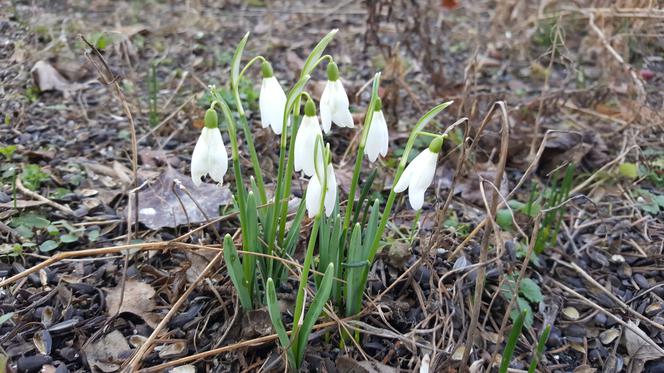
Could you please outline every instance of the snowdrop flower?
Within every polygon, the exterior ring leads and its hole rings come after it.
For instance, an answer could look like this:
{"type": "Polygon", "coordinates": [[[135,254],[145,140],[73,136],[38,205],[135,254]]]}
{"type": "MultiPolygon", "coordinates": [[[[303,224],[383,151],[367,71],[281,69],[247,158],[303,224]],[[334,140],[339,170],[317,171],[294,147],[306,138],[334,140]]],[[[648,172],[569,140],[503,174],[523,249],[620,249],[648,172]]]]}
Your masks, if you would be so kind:
{"type": "Polygon", "coordinates": [[[328,80],[321,96],[320,104],[321,118],[323,129],[327,134],[330,131],[332,122],[341,127],[345,127],[354,128],[353,118],[349,110],[349,101],[345,90],[339,77],[339,72],[336,63],[330,62],[327,66],[327,72],[328,80]]]}
{"type": "Polygon", "coordinates": [[[298,171],[302,170],[306,176],[313,176],[315,172],[314,159],[322,160],[322,146],[316,147],[316,141],[317,137],[322,135],[317,116],[314,102],[310,98],[305,105],[304,114],[302,121],[297,133],[294,146],[294,170],[298,171]],[[318,148],[318,154],[314,155],[315,148],[318,148]]]}
{"type": "Polygon", "coordinates": [[[422,208],[424,200],[424,194],[426,190],[431,184],[436,170],[437,158],[443,143],[443,137],[439,136],[432,141],[429,147],[416,156],[410,164],[406,168],[399,179],[394,189],[395,193],[400,193],[409,188],[409,203],[414,210],[418,210],[422,208]]]}
{"type": "Polygon", "coordinates": [[[321,169],[313,175],[309,181],[306,193],[306,206],[309,218],[313,218],[319,214],[321,204],[322,184],[323,180],[320,179],[327,177],[327,187],[325,192],[324,203],[325,214],[328,218],[332,213],[335,207],[337,195],[337,184],[333,166],[331,163],[326,166],[326,177],[323,173],[321,169]]]}
{"type": "Polygon", "coordinates": [[[283,119],[284,112],[287,99],[283,89],[274,75],[270,62],[264,61],[262,65],[262,71],[263,77],[259,99],[259,105],[261,117],[261,124],[264,129],[270,126],[275,134],[280,135],[282,131],[283,119]]]}
{"type": "Polygon", "coordinates": [[[369,161],[373,163],[377,159],[379,154],[383,157],[387,154],[389,139],[388,128],[382,110],[382,104],[380,98],[378,98],[375,107],[366,141],[364,152],[368,157],[369,161]]]}
{"type": "Polygon", "coordinates": [[[223,181],[223,177],[227,171],[228,167],[228,157],[218,125],[218,120],[216,111],[212,107],[205,113],[205,126],[195,146],[191,159],[191,177],[196,187],[202,183],[201,178],[208,174],[210,175],[212,179],[220,183],[223,181]]]}

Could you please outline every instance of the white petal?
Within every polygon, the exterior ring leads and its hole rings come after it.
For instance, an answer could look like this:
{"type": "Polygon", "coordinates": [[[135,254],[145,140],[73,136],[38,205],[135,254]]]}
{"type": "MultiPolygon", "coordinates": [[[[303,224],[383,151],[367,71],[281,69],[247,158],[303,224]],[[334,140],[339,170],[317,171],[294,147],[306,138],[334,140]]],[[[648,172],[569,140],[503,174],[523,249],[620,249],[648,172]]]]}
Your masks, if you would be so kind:
{"type": "Polygon", "coordinates": [[[207,157],[208,163],[208,172],[214,181],[221,183],[223,182],[223,178],[228,168],[228,156],[220,131],[216,128],[211,130],[210,128],[208,146],[208,153],[207,157]]]}
{"type": "Polygon", "coordinates": [[[263,79],[259,104],[261,111],[261,120],[263,128],[270,126],[276,134],[281,134],[283,123],[283,116],[287,99],[284,91],[275,76],[272,77],[263,79]]]}
{"type": "Polygon", "coordinates": [[[354,128],[354,121],[349,109],[349,101],[346,92],[340,79],[339,79],[331,83],[334,87],[332,101],[332,122],[341,127],[345,127],[354,128]]]}
{"type": "Polygon", "coordinates": [[[321,191],[321,186],[316,175],[310,178],[306,193],[306,200],[305,200],[309,218],[312,218],[318,215],[320,207],[321,191]]]}
{"type": "MultiPolygon", "coordinates": [[[[295,149],[294,169],[297,171],[302,170],[306,176],[311,176],[315,173],[314,162],[314,151],[316,140],[319,134],[322,136],[321,130],[318,121],[317,117],[313,117],[305,116],[302,121],[301,125],[296,136],[295,149]]],[[[321,152],[323,151],[320,145],[319,147],[321,152]]]]}
{"type": "Polygon", "coordinates": [[[328,164],[327,171],[327,185],[324,204],[325,206],[325,213],[328,218],[331,215],[335,207],[337,195],[337,184],[333,166],[332,164],[328,164]]]}
{"type": "Polygon", "coordinates": [[[270,105],[271,100],[269,92],[269,86],[265,77],[262,81],[261,88],[259,96],[259,105],[261,120],[261,124],[262,128],[268,127],[270,123],[270,114],[268,114],[270,110],[270,105]]]}
{"type": "Polygon", "coordinates": [[[365,146],[365,153],[370,161],[370,162],[374,162],[377,158],[379,154],[383,156],[387,155],[388,140],[389,142],[387,127],[382,111],[373,112],[373,115],[365,146]]]}
{"type": "Polygon", "coordinates": [[[416,173],[410,185],[410,188],[420,189],[422,188],[427,189],[431,184],[435,174],[438,154],[432,152],[427,148],[416,157],[411,164],[415,167],[416,173]]]}
{"type": "Polygon", "coordinates": [[[326,84],[320,99],[320,108],[321,122],[324,132],[327,133],[331,130],[333,103],[332,97],[334,88],[332,82],[328,81],[326,84]]]}
{"type": "Polygon", "coordinates": [[[208,145],[207,132],[208,128],[203,128],[202,132],[198,139],[191,157],[191,176],[195,186],[199,186],[201,183],[201,177],[205,176],[208,173],[207,168],[208,163],[207,161],[208,145]]]}
{"type": "Polygon", "coordinates": [[[418,188],[411,185],[409,189],[409,201],[411,208],[417,211],[422,208],[424,199],[424,195],[427,188],[418,188]]]}
{"type": "Polygon", "coordinates": [[[415,169],[412,161],[405,169],[394,188],[395,193],[400,193],[406,190],[409,186],[415,169]]]}

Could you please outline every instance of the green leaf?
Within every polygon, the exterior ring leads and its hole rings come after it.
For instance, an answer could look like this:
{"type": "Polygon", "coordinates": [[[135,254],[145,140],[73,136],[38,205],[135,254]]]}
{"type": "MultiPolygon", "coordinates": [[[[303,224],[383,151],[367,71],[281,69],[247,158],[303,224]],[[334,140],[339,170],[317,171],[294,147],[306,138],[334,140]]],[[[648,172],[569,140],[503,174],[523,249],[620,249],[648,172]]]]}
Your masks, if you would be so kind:
{"type": "Polygon", "coordinates": [[[1,316],[0,317],[0,325],[4,324],[6,322],[11,319],[14,314],[14,312],[10,312],[1,316]]]}
{"type": "Polygon", "coordinates": [[[520,210],[526,206],[526,204],[517,200],[511,200],[507,202],[509,203],[508,204],[511,209],[519,211],[520,210]]]}
{"type": "Polygon", "coordinates": [[[522,330],[524,324],[524,320],[526,316],[526,311],[524,310],[518,314],[515,320],[504,350],[503,353],[501,364],[499,369],[499,373],[507,373],[511,359],[515,349],[517,342],[522,330]]]}
{"type": "Polygon", "coordinates": [[[364,266],[360,266],[360,263],[366,263],[366,259],[362,254],[362,247],[361,226],[356,224],[352,232],[350,242],[348,248],[348,258],[346,263],[346,315],[350,316],[355,314],[359,311],[361,304],[361,295],[363,291],[364,283],[363,285],[362,277],[364,266]]]}
{"type": "Polygon", "coordinates": [[[536,349],[536,353],[532,358],[531,363],[528,370],[528,373],[534,373],[538,363],[542,355],[551,330],[551,324],[547,324],[540,337],[536,349]]]}
{"type": "Polygon", "coordinates": [[[0,154],[4,156],[8,162],[9,161],[10,161],[17,147],[14,145],[7,145],[9,146],[1,147],[0,148],[0,154]]]}
{"type": "Polygon", "coordinates": [[[532,325],[534,320],[533,317],[533,312],[531,307],[527,300],[519,296],[516,303],[510,312],[510,316],[513,321],[515,321],[519,315],[519,313],[524,311],[526,312],[526,316],[524,321],[524,325],[529,329],[532,325]]]}
{"type": "Polygon", "coordinates": [[[621,163],[619,166],[619,171],[621,175],[629,179],[636,179],[638,176],[638,168],[636,164],[634,163],[624,162],[626,163],[621,163]]]}
{"type": "Polygon", "coordinates": [[[245,48],[248,38],[251,33],[247,32],[238,44],[238,45],[231,61],[231,84],[234,88],[239,86],[239,81],[240,65],[244,48],[245,48]]]}
{"type": "Polygon", "coordinates": [[[31,228],[27,227],[23,225],[20,225],[15,228],[15,231],[22,237],[28,239],[34,237],[34,233],[31,228]]]}
{"type": "Polygon", "coordinates": [[[228,233],[224,238],[224,248],[223,252],[225,261],[229,275],[238,293],[239,298],[243,308],[246,310],[252,310],[252,301],[248,287],[248,283],[245,279],[242,264],[239,257],[231,236],[228,233]]]}
{"type": "Polygon", "coordinates": [[[310,75],[315,66],[316,62],[320,59],[325,49],[330,42],[338,31],[338,29],[332,29],[327,35],[322,38],[314,48],[310,54],[305,62],[300,75],[301,79],[307,75],[310,75]]]}
{"type": "Polygon", "coordinates": [[[52,240],[48,240],[39,245],[39,250],[42,252],[49,252],[56,249],[59,245],[60,244],[56,241],[52,240]]]}
{"type": "Polygon", "coordinates": [[[304,356],[305,347],[307,346],[308,338],[315,323],[318,319],[322,311],[325,304],[329,298],[334,277],[334,264],[330,263],[326,270],[320,285],[305,317],[298,336],[298,353],[297,357],[298,367],[300,366],[304,356]]]}
{"type": "Polygon", "coordinates": [[[88,232],[87,233],[88,240],[92,242],[96,241],[98,239],[100,235],[100,231],[96,229],[88,232]]]}
{"type": "Polygon", "coordinates": [[[287,356],[290,366],[295,367],[297,366],[295,360],[290,340],[287,333],[281,317],[281,313],[276,294],[275,286],[272,278],[268,278],[266,285],[266,302],[271,321],[283,349],[287,352],[287,356]]]}
{"type": "Polygon", "coordinates": [[[513,224],[513,220],[512,222],[513,216],[511,211],[512,210],[504,208],[506,209],[501,209],[497,211],[496,216],[496,220],[497,224],[501,227],[501,229],[508,231],[512,229],[513,224]]]}
{"type": "MultiPolygon", "coordinates": [[[[250,191],[247,196],[246,217],[247,215],[247,230],[242,232],[246,237],[247,246],[246,250],[252,252],[260,252],[258,237],[258,224],[256,200],[253,191],[250,191]]],[[[248,281],[248,290],[251,297],[253,293],[254,286],[255,282],[256,262],[256,257],[253,255],[246,255],[243,259],[243,267],[245,279],[248,281]]]]}
{"type": "Polygon", "coordinates": [[[60,237],[60,241],[63,243],[69,243],[78,241],[78,237],[76,235],[72,234],[65,234],[61,236],[60,237]]]}
{"type": "Polygon", "coordinates": [[[523,278],[520,284],[520,293],[528,300],[533,303],[538,303],[543,301],[543,296],[540,289],[539,285],[534,281],[530,278],[525,277],[527,278],[523,278]]]}
{"type": "Polygon", "coordinates": [[[35,228],[42,229],[47,227],[50,225],[50,221],[43,217],[39,215],[32,213],[25,213],[11,219],[11,226],[24,226],[28,228],[35,228]]]}

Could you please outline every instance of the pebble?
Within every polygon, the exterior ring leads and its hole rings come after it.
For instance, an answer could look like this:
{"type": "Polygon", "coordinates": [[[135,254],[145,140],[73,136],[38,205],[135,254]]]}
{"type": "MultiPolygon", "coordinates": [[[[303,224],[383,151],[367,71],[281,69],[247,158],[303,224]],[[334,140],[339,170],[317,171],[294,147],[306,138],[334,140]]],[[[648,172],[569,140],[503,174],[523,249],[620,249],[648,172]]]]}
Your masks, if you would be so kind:
{"type": "Polygon", "coordinates": [[[597,326],[604,326],[607,322],[607,317],[604,313],[600,312],[601,313],[597,313],[594,318],[594,321],[597,326]]]}
{"type": "Polygon", "coordinates": [[[642,289],[646,289],[650,288],[650,285],[646,278],[642,275],[642,274],[638,273],[634,275],[633,278],[637,285],[642,289]]]}

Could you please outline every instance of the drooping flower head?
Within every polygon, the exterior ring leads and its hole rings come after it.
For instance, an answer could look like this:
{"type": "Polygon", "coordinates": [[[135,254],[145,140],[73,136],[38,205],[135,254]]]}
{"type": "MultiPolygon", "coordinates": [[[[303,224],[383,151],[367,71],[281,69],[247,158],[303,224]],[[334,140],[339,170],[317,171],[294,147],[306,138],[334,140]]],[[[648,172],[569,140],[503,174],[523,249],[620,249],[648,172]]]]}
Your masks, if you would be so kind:
{"type": "Polygon", "coordinates": [[[282,131],[283,119],[284,112],[287,99],[284,91],[274,74],[270,62],[264,61],[262,65],[262,73],[263,77],[259,99],[259,105],[261,117],[261,124],[264,129],[270,126],[275,134],[280,135],[282,131]]]}
{"type": "Polygon", "coordinates": [[[339,72],[336,63],[330,62],[327,66],[327,74],[328,80],[321,96],[320,104],[322,128],[327,134],[331,129],[331,124],[334,123],[339,126],[353,128],[354,126],[353,118],[349,109],[349,101],[345,90],[339,76],[339,72]]]}
{"type": "Polygon", "coordinates": [[[191,159],[191,176],[195,185],[198,186],[202,183],[201,178],[208,174],[217,182],[222,183],[223,177],[227,171],[228,167],[228,157],[218,125],[218,119],[216,111],[211,107],[205,114],[205,125],[195,146],[191,159]]]}
{"type": "Polygon", "coordinates": [[[369,161],[373,163],[377,159],[379,154],[383,157],[387,154],[389,142],[389,135],[386,121],[382,112],[382,103],[379,97],[376,102],[365,146],[364,152],[368,157],[369,161]]]}
{"type": "MultiPolygon", "coordinates": [[[[327,162],[322,159],[316,158],[314,161],[317,166],[315,172],[310,178],[306,193],[306,206],[309,218],[317,216],[320,212],[321,202],[321,198],[324,198],[323,203],[326,217],[329,217],[334,210],[337,196],[337,184],[333,166],[331,162],[327,162]],[[323,185],[326,185],[325,194],[323,197],[323,185]]],[[[317,148],[322,148],[322,137],[319,137],[318,144],[317,148]]],[[[327,150],[326,154],[330,154],[327,150]]]]}
{"type": "Polygon", "coordinates": [[[431,142],[429,147],[416,156],[405,169],[394,188],[395,193],[399,193],[409,189],[409,203],[414,210],[418,210],[422,208],[424,200],[424,195],[427,188],[431,185],[436,169],[438,153],[440,152],[443,142],[443,136],[438,136],[431,142]]]}
{"type": "Polygon", "coordinates": [[[317,154],[313,154],[316,149],[316,139],[322,134],[316,114],[316,109],[313,101],[310,97],[305,104],[304,116],[296,135],[294,153],[294,171],[303,171],[306,176],[311,176],[315,173],[314,160],[317,156],[322,161],[322,145],[317,148],[317,154]]]}

